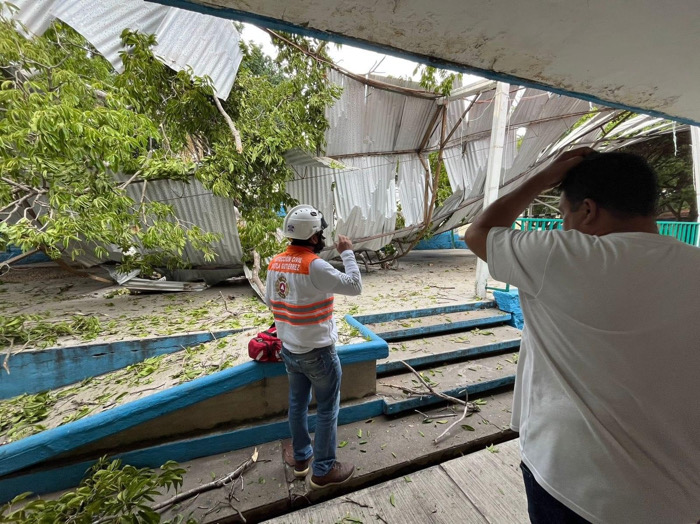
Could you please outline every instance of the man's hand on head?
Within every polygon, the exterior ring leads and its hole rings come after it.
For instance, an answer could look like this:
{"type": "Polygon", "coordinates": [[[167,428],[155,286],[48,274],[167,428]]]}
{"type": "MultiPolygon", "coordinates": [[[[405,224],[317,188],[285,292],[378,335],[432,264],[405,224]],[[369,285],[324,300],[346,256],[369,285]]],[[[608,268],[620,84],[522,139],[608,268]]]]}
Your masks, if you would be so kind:
{"type": "Polygon", "coordinates": [[[342,235],[338,235],[337,239],[336,248],[339,253],[348,250],[352,250],[352,241],[346,236],[342,235]]]}
{"type": "Polygon", "coordinates": [[[487,257],[487,241],[489,231],[495,227],[504,227],[509,228],[526,207],[542,192],[560,184],[569,170],[582,161],[584,157],[593,152],[590,148],[584,147],[565,152],[560,155],[548,166],[527,180],[517,188],[506,195],[501,197],[484,210],[470,226],[465,233],[464,240],[475,255],[486,261],[487,257]]]}
{"type": "Polygon", "coordinates": [[[559,155],[553,162],[532,177],[539,182],[544,190],[556,187],[562,182],[567,172],[582,161],[584,157],[594,152],[594,150],[588,147],[582,147],[565,152],[559,155]]]}

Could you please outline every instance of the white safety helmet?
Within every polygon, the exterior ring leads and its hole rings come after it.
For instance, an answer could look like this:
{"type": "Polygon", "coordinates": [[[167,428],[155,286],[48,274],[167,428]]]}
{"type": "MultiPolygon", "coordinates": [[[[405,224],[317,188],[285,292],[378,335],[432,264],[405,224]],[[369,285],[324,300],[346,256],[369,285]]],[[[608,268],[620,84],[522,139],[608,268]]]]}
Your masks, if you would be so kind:
{"type": "Polygon", "coordinates": [[[300,240],[307,240],[315,234],[323,231],[328,226],[321,213],[312,206],[303,204],[296,206],[289,211],[284,220],[283,227],[284,235],[288,238],[300,240]]]}

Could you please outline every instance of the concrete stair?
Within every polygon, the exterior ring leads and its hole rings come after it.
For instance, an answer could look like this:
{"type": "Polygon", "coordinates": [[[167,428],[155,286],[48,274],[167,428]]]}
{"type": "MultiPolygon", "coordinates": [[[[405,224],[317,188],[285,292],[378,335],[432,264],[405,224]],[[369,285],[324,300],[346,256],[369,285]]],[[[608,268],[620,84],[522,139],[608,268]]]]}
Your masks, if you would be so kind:
{"type": "MultiPolygon", "coordinates": [[[[423,410],[445,402],[427,391],[402,362],[410,364],[438,391],[454,397],[482,397],[507,391],[514,382],[515,364],[520,342],[520,331],[509,325],[511,315],[497,310],[493,301],[453,306],[353,317],[346,319],[365,333],[371,330],[372,340],[382,337],[389,344],[389,356],[376,362],[376,394],[342,402],[339,420],[339,442],[343,433],[342,425],[353,425],[370,418],[413,414],[416,409],[423,410]],[[407,393],[408,390],[424,391],[424,395],[407,393]]],[[[138,467],[157,466],[169,459],[185,463],[197,457],[206,462],[207,456],[280,440],[289,435],[285,416],[276,415],[238,426],[226,424],[157,444],[155,439],[119,453],[123,461],[138,467]]],[[[0,478],[0,502],[24,490],[45,493],[75,485],[94,458],[85,454],[76,456],[76,460],[66,462],[65,450],[53,459],[13,472],[0,478]]],[[[263,383],[272,387],[273,376],[265,378],[263,383]]],[[[343,381],[352,381],[351,374],[346,374],[343,381]]],[[[273,389],[286,390],[280,382],[273,389]]]]}

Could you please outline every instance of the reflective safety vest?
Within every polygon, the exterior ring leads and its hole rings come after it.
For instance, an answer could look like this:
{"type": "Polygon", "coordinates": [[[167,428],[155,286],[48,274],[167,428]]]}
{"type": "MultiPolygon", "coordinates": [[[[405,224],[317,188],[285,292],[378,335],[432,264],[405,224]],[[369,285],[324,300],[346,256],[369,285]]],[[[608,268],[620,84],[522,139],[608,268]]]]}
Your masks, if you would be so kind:
{"type": "Polygon", "coordinates": [[[289,245],[286,251],[274,257],[269,264],[267,276],[269,286],[271,281],[273,288],[272,293],[268,295],[269,304],[274,316],[278,337],[290,351],[300,353],[335,343],[337,339],[337,331],[333,314],[334,294],[319,291],[312,283],[310,275],[310,264],[319,257],[306,247],[289,245]]]}

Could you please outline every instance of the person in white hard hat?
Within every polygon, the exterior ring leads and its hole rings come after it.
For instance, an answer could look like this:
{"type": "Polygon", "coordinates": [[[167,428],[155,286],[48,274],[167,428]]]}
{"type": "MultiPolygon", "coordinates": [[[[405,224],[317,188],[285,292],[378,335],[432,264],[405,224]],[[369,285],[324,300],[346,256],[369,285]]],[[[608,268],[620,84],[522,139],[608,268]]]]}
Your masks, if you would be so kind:
{"type": "Polygon", "coordinates": [[[311,205],[299,205],[290,210],[284,221],[284,235],[292,240],[286,251],[274,257],[269,264],[266,285],[266,301],[273,313],[279,338],[284,346],[281,353],[289,377],[289,420],[295,464],[294,475],[301,479],[307,475],[313,457],[311,487],[317,489],[346,482],[354,473],[354,466],[336,461],[337,433],[337,421],[340,401],[341,367],[335,348],[338,334],[333,312],[334,293],[358,296],[362,290],[361,277],[349,238],[339,234],[336,248],[344,262],[345,274],[339,271],[318,256],[325,246],[323,231],[327,225],[321,213],[311,205]],[[312,387],[316,397],[317,411],[314,443],[312,448],[307,419],[312,387]]]}

